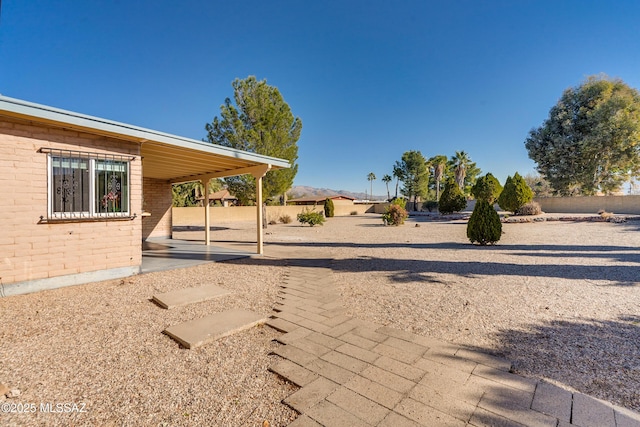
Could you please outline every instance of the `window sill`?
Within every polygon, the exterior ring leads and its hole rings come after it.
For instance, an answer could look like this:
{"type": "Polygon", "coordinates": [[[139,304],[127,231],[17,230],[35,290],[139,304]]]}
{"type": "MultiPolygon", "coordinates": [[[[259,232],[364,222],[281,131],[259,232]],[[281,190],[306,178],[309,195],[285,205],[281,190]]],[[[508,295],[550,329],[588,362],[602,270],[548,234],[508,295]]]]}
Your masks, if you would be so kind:
{"type": "Polygon", "coordinates": [[[79,217],[57,218],[48,218],[41,216],[37,224],[60,223],[71,223],[86,222],[125,221],[129,221],[133,220],[137,218],[137,214],[135,213],[129,216],[114,216],[92,217],[79,217]]]}

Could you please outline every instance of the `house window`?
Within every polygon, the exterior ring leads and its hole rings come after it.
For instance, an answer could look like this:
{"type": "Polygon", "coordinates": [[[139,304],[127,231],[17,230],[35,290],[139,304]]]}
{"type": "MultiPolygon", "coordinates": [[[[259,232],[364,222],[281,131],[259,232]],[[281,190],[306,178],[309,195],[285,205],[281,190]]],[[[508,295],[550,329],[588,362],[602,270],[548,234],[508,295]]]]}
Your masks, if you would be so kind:
{"type": "Polygon", "coordinates": [[[120,161],[115,161],[95,160],[95,200],[96,204],[95,208],[95,212],[103,214],[128,213],[129,209],[129,203],[128,166],[128,162],[120,161]]]}
{"type": "Polygon", "coordinates": [[[51,150],[49,156],[49,200],[48,219],[57,219],[129,217],[130,197],[129,174],[131,159],[120,156],[114,156],[65,151],[51,150]]]}

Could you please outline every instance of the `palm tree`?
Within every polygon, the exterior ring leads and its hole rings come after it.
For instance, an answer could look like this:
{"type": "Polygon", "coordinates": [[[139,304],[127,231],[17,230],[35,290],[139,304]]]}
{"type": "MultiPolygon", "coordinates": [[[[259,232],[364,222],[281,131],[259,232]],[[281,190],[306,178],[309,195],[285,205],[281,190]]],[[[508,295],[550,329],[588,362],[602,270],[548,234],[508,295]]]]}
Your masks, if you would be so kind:
{"type": "Polygon", "coordinates": [[[372,193],[372,183],[376,178],[375,174],[372,172],[370,172],[367,176],[367,178],[370,182],[370,197],[373,198],[372,193]]]}
{"type": "Polygon", "coordinates": [[[389,200],[390,198],[390,194],[388,184],[392,181],[392,177],[388,174],[385,174],[382,178],[381,180],[386,184],[387,194],[388,198],[386,199],[389,200]]]}
{"type": "Polygon", "coordinates": [[[429,164],[433,170],[433,174],[435,182],[436,196],[436,201],[439,201],[440,195],[440,184],[445,172],[447,161],[447,157],[443,155],[438,155],[429,159],[429,164]]]}
{"type": "Polygon", "coordinates": [[[403,176],[401,167],[397,164],[399,163],[397,161],[395,166],[394,164],[393,171],[393,176],[396,178],[395,195],[396,200],[398,197],[398,192],[399,182],[402,178],[402,176],[403,176]]]}
{"type": "Polygon", "coordinates": [[[466,175],[467,164],[471,161],[467,153],[463,151],[456,151],[453,158],[454,168],[455,180],[461,190],[464,192],[464,182],[466,175]]]}

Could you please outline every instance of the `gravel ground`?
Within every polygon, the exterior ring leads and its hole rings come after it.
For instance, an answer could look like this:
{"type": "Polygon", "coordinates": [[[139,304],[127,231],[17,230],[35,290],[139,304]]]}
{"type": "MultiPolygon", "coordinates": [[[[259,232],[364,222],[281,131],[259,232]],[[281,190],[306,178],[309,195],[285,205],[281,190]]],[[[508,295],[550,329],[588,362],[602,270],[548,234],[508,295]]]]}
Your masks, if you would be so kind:
{"type": "MultiPolygon", "coordinates": [[[[334,277],[352,316],[451,342],[469,345],[513,361],[516,372],[528,377],[541,378],[640,411],[640,220],[625,223],[554,221],[504,224],[502,240],[495,246],[480,247],[468,244],[465,221],[436,221],[418,217],[399,227],[384,227],[378,215],[330,218],[322,227],[303,227],[296,223],[271,226],[267,229],[266,254],[283,250],[330,252],[333,258],[334,277]]],[[[230,230],[221,230],[216,238],[223,240],[240,234],[239,226],[229,224],[230,230]]],[[[244,238],[249,242],[253,236],[249,232],[244,238]]]]}
{"type": "Polygon", "coordinates": [[[249,258],[230,265],[219,263],[145,275],[0,299],[0,382],[20,391],[20,395],[10,399],[0,398],[0,404],[15,404],[14,410],[26,410],[30,413],[0,413],[1,426],[113,426],[261,426],[266,419],[273,426],[287,425],[298,415],[280,402],[296,389],[266,369],[278,358],[268,354],[278,345],[272,340],[279,334],[267,326],[259,326],[193,350],[185,350],[161,332],[168,326],[232,308],[244,308],[269,316],[276,297],[277,287],[285,272],[284,267],[254,266],[249,258]],[[161,309],[148,299],[154,294],[180,288],[199,286],[212,283],[233,291],[231,295],[216,300],[168,310],[161,309]],[[56,403],[75,412],[47,413],[39,405],[48,403],[57,411],[56,403]]]}
{"type": "MultiPolygon", "coordinates": [[[[288,424],[297,414],[279,402],[296,389],[266,370],[276,356],[269,356],[277,333],[267,327],[257,327],[194,350],[185,350],[160,332],[168,326],[231,308],[244,308],[268,315],[276,298],[277,286],[287,272],[283,262],[275,257],[289,253],[332,254],[334,276],[352,316],[452,342],[469,345],[512,360],[518,374],[545,379],[640,411],[640,223],[548,222],[503,225],[504,235],[497,246],[479,247],[468,244],[465,221],[431,221],[425,218],[411,219],[402,227],[384,227],[378,215],[331,218],[324,226],[312,228],[295,223],[272,225],[266,231],[265,257],[202,265],[195,267],[0,299],[0,382],[22,391],[19,396],[0,403],[65,403],[84,405],[85,413],[0,414],[0,425],[261,425],[266,419],[274,426],[288,424]],[[235,291],[228,297],[167,311],[148,301],[154,293],[211,283],[235,291]]],[[[253,249],[255,240],[254,223],[217,224],[213,238],[223,245],[253,249]]],[[[180,232],[175,237],[200,239],[202,232],[180,232]]]]}

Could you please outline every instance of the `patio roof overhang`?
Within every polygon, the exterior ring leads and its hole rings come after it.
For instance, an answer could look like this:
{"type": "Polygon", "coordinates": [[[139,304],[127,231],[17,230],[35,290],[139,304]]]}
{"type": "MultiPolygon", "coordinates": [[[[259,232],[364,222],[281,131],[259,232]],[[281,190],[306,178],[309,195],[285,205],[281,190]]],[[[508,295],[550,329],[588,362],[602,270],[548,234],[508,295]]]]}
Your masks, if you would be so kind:
{"type": "Polygon", "coordinates": [[[141,144],[141,153],[144,177],[159,179],[174,183],[200,180],[205,181],[214,178],[247,174],[262,175],[265,171],[290,167],[289,162],[285,160],[243,151],[117,122],[11,98],[0,95],[0,116],[13,117],[57,127],[106,136],[141,144]]]}
{"type": "MultiPolygon", "coordinates": [[[[205,183],[214,178],[251,174],[256,178],[256,200],[262,200],[262,178],[267,171],[291,167],[287,160],[247,152],[139,127],[42,105],[0,95],[0,117],[8,117],[20,119],[30,122],[133,142],[140,144],[140,153],[142,160],[142,177],[164,180],[171,183],[198,181],[205,183]]],[[[260,203],[256,208],[257,236],[257,254],[263,254],[263,213],[260,203]]],[[[205,217],[205,244],[210,245],[210,222],[208,192],[206,193],[205,217]]]]}

